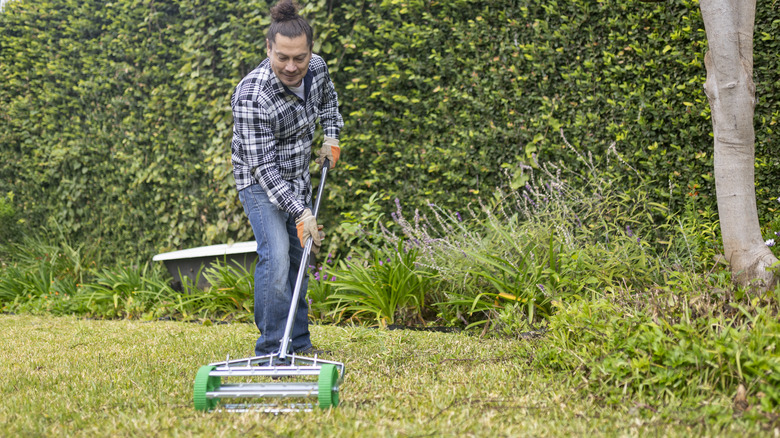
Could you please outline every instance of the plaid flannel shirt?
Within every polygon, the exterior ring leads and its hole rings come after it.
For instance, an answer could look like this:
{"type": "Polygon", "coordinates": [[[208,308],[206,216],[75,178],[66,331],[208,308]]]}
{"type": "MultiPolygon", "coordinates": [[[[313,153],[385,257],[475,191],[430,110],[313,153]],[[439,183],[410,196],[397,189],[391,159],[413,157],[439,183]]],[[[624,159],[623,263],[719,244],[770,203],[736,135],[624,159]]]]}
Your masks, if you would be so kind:
{"type": "Polygon", "coordinates": [[[309,167],[312,156],[312,144],[317,120],[322,126],[325,136],[337,138],[344,123],[338,109],[338,99],[324,60],[313,54],[304,81],[305,101],[300,99],[280,82],[270,67],[270,61],[266,59],[239,83],[231,98],[234,124],[231,148],[234,178],[238,191],[256,183],[260,184],[274,205],[296,218],[311,200],[312,193],[309,167]]]}

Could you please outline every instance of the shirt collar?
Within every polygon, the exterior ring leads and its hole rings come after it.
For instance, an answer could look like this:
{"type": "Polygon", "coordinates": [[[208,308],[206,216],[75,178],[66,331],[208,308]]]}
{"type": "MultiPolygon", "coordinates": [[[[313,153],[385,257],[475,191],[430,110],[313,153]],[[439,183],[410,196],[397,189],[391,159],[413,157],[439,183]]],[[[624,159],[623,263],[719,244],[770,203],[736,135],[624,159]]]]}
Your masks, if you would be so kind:
{"type": "MultiPolygon", "coordinates": [[[[287,94],[296,95],[291,91],[281,82],[277,76],[270,67],[270,62],[268,67],[270,72],[271,78],[272,87],[275,93],[280,94],[287,94]]],[[[304,100],[308,99],[309,94],[314,75],[310,67],[303,79],[304,87],[304,100]]]]}

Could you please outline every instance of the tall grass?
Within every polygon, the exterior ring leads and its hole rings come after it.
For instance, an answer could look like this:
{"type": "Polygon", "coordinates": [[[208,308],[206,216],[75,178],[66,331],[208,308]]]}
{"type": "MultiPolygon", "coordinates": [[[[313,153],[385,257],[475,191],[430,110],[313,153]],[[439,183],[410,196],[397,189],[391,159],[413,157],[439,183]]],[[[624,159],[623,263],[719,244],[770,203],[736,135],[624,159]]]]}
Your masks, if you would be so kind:
{"type": "MultiPolygon", "coordinates": [[[[664,207],[651,202],[639,175],[618,167],[600,170],[593,158],[578,154],[586,173],[580,173],[555,162],[520,167],[516,175],[508,175],[506,186],[497,189],[492,199],[480,201],[465,212],[452,211],[431,204],[426,211],[416,210],[409,219],[398,199],[392,216],[396,225],[392,230],[384,229],[385,238],[392,244],[403,241],[420,253],[418,264],[430,270],[444,298],[437,304],[442,314],[452,322],[463,321],[470,326],[498,324],[507,320],[506,313],[515,311],[518,327],[524,329],[543,323],[554,313],[554,303],[572,298],[593,297],[618,287],[644,288],[662,280],[664,265],[661,255],[669,249],[660,238],[672,231],[664,207]]],[[[621,161],[614,147],[610,151],[621,161]]]]}

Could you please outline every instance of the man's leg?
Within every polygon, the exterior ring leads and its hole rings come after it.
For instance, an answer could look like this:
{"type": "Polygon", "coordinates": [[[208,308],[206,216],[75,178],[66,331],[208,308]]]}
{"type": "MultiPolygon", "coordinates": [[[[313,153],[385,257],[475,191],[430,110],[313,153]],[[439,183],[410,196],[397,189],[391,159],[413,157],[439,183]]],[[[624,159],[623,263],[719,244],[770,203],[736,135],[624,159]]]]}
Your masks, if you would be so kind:
{"type": "Polygon", "coordinates": [[[279,352],[289,309],[292,289],[289,285],[290,265],[290,238],[288,232],[288,214],[281,211],[271,203],[267,195],[259,185],[254,184],[240,191],[239,198],[250,221],[257,243],[258,260],[255,271],[254,308],[255,322],[260,332],[255,348],[255,355],[264,355],[279,352]]]}

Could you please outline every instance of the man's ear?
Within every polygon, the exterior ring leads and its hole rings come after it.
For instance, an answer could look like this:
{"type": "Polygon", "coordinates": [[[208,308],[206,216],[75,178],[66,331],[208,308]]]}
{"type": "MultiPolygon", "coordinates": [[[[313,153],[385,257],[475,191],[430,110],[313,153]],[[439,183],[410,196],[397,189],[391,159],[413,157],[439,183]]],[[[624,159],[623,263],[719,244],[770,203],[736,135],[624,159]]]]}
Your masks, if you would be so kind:
{"type": "Polygon", "coordinates": [[[266,41],[266,48],[268,56],[270,57],[271,53],[271,43],[267,38],[266,41]]]}

